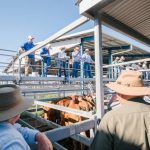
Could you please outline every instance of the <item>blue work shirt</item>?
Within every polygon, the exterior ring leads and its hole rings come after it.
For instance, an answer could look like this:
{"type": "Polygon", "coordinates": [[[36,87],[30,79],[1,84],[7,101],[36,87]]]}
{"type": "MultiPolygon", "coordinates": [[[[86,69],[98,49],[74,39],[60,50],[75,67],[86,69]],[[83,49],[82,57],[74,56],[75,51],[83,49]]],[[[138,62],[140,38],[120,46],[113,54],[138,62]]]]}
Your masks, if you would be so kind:
{"type": "MultiPolygon", "coordinates": [[[[27,43],[24,43],[24,45],[20,47],[26,51],[30,50],[31,49],[35,46],[32,41],[30,44],[29,42],[25,42],[27,43]]],[[[35,58],[34,53],[32,53],[27,56],[32,59],[35,58]]]]}
{"type": "Polygon", "coordinates": [[[40,131],[30,129],[28,128],[21,127],[21,125],[19,124],[12,125],[12,124],[5,122],[1,123],[0,124],[0,150],[30,150],[30,146],[29,148],[28,144],[35,144],[35,135],[40,131]]]}
{"type": "Polygon", "coordinates": [[[48,57],[46,56],[50,57],[49,50],[50,49],[46,49],[45,47],[43,48],[42,48],[40,52],[40,55],[43,59],[46,58],[48,57]]]}

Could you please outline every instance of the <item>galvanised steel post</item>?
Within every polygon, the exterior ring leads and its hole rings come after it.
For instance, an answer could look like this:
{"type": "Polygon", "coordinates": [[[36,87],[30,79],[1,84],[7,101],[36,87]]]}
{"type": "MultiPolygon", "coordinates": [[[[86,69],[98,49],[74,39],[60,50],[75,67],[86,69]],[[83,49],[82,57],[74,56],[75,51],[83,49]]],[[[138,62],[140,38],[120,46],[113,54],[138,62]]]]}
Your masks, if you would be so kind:
{"type": "MultiPolygon", "coordinates": [[[[108,49],[109,59],[109,64],[112,64],[112,50],[110,49],[108,49]]],[[[109,79],[112,78],[112,73],[113,67],[110,67],[108,70],[109,75],[109,79]]]]}
{"type": "Polygon", "coordinates": [[[22,59],[19,59],[19,60],[18,73],[19,82],[21,79],[21,63],[22,59]]]}
{"type": "MultiPolygon", "coordinates": [[[[84,78],[83,67],[83,63],[84,62],[80,61],[80,78],[83,79],[84,78]]],[[[84,43],[81,38],[80,49],[80,54],[82,58],[83,52],[84,43]]],[[[80,82],[80,87],[82,90],[81,91],[81,95],[85,94],[84,93],[83,89],[84,91],[84,83],[82,79],[80,82]]]]}
{"type": "Polygon", "coordinates": [[[97,14],[95,16],[95,21],[94,19],[95,25],[94,29],[95,43],[95,72],[96,78],[95,76],[96,84],[96,113],[98,118],[102,118],[102,117],[104,114],[104,96],[103,79],[103,66],[102,49],[102,29],[101,18],[101,14],[97,12],[97,14]]]}

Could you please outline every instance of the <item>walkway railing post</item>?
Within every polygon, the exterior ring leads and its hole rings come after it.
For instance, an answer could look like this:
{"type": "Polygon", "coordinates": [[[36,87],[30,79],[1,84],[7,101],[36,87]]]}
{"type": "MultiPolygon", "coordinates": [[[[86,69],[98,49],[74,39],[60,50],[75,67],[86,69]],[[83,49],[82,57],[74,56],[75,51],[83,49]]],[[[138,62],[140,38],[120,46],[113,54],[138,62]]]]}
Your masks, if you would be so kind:
{"type": "Polygon", "coordinates": [[[96,109],[97,107],[96,112],[98,118],[102,118],[102,117],[104,114],[104,97],[103,80],[103,61],[102,54],[103,56],[102,51],[102,31],[101,18],[101,14],[99,13],[97,13],[95,17],[95,26],[94,30],[95,40],[95,71],[96,79],[95,77],[96,83],[96,109]]]}
{"type": "MultiPolygon", "coordinates": [[[[84,78],[83,67],[83,63],[81,60],[80,65],[80,79],[82,79],[84,78]]],[[[80,54],[82,58],[83,52],[83,50],[84,44],[81,38],[80,49],[80,54]]],[[[80,86],[82,90],[81,91],[81,95],[85,94],[84,93],[84,81],[83,80],[80,82],[80,86]]]]}
{"type": "Polygon", "coordinates": [[[23,59],[19,59],[19,60],[18,73],[19,82],[21,79],[21,60],[23,59]]]}
{"type": "MultiPolygon", "coordinates": [[[[109,57],[109,64],[112,64],[112,50],[110,49],[108,49],[109,57]]],[[[112,71],[113,67],[110,67],[108,70],[109,76],[108,74],[110,80],[112,77],[112,71]]]]}

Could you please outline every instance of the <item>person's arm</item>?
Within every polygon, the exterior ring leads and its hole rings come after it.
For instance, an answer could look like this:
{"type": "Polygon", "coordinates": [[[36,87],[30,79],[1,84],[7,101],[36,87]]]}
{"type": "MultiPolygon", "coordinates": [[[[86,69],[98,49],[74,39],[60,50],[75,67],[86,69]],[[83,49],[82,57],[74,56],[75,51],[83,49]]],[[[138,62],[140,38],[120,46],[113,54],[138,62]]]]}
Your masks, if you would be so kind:
{"type": "Polygon", "coordinates": [[[46,53],[44,49],[41,49],[40,54],[41,57],[44,57],[49,56],[48,52],[46,53]]]}
{"type": "Polygon", "coordinates": [[[81,58],[82,61],[85,62],[86,56],[83,54],[81,58]]]}
{"type": "Polygon", "coordinates": [[[105,119],[105,115],[101,122],[98,128],[97,132],[91,145],[89,148],[89,150],[113,150],[113,138],[111,132],[110,134],[110,130],[107,119],[105,119]]]}
{"type": "Polygon", "coordinates": [[[19,53],[21,54],[25,52],[24,48],[23,47],[22,45],[19,49],[19,53]]]}
{"type": "Polygon", "coordinates": [[[49,139],[42,133],[36,130],[30,129],[26,127],[24,128],[23,126],[22,128],[20,124],[15,124],[16,129],[20,132],[28,144],[35,144],[37,141],[38,147],[39,149],[42,150],[53,150],[52,144],[51,143],[49,139]]]}
{"type": "Polygon", "coordinates": [[[41,57],[44,53],[44,50],[42,48],[40,51],[40,55],[41,57]]]}
{"type": "Polygon", "coordinates": [[[36,138],[35,140],[36,136],[36,135],[39,131],[27,128],[28,127],[23,127],[19,124],[18,123],[14,125],[16,129],[20,132],[28,144],[35,144],[36,142],[36,138]]]}
{"type": "Polygon", "coordinates": [[[93,64],[95,63],[92,59],[90,55],[90,63],[94,63],[93,64]]]}
{"type": "Polygon", "coordinates": [[[74,53],[73,51],[72,56],[74,58],[76,57],[80,54],[78,53],[74,53]]]}
{"type": "Polygon", "coordinates": [[[36,140],[38,145],[38,149],[41,150],[53,150],[53,148],[52,144],[45,134],[44,134],[40,132],[36,134],[36,140]]]}
{"type": "Polygon", "coordinates": [[[58,59],[61,59],[62,57],[61,52],[58,52],[58,59]]]}

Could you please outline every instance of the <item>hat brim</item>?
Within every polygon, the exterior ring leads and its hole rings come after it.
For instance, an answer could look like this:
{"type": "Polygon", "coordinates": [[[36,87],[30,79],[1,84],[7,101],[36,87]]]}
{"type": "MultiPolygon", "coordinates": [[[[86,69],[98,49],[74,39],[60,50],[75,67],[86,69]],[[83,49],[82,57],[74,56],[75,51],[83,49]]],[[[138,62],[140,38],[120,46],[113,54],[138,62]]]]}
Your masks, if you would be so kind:
{"type": "Polygon", "coordinates": [[[32,99],[27,98],[23,97],[22,96],[22,101],[17,105],[7,110],[1,111],[0,112],[0,121],[4,121],[9,119],[19,114],[20,114],[29,108],[34,102],[34,100],[32,99]]]}
{"type": "Polygon", "coordinates": [[[150,95],[150,88],[146,87],[129,87],[115,83],[116,82],[114,82],[106,84],[106,86],[117,93],[118,93],[131,96],[141,96],[150,95]]]}

